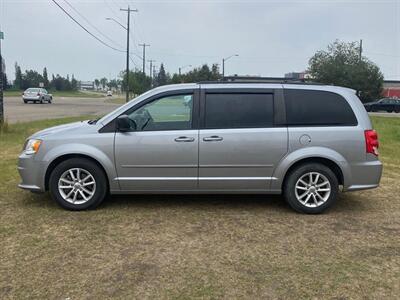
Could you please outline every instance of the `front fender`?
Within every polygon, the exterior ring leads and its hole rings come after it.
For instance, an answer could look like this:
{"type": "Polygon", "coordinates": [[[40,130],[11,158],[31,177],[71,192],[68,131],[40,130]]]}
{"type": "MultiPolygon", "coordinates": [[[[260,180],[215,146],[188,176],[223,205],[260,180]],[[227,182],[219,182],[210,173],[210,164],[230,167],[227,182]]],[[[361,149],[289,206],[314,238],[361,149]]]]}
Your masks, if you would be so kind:
{"type": "Polygon", "coordinates": [[[108,155],[104,152],[93,146],[85,144],[75,143],[65,144],[55,147],[48,151],[42,159],[45,164],[45,168],[46,172],[52,162],[56,160],[56,159],[65,155],[82,155],[87,156],[95,160],[102,166],[105,171],[109,181],[110,189],[119,190],[118,182],[112,180],[117,177],[115,168],[113,160],[112,161],[113,154],[111,153],[108,155]]]}
{"type": "Polygon", "coordinates": [[[288,170],[296,163],[304,159],[315,158],[321,158],[330,160],[338,165],[342,172],[344,181],[344,185],[351,181],[351,172],[350,167],[346,159],[339,153],[329,148],[323,147],[309,147],[301,148],[291,152],[282,159],[279,163],[274,171],[273,177],[277,178],[271,184],[271,190],[281,191],[282,187],[283,181],[288,170]]]}

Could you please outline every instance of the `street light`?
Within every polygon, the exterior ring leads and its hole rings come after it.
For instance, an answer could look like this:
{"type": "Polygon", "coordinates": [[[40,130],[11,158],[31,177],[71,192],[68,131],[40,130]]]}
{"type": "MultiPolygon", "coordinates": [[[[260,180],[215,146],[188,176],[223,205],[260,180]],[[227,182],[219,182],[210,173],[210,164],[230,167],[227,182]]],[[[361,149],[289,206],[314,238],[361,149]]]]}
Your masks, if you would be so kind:
{"type": "Polygon", "coordinates": [[[184,65],[186,66],[179,67],[179,76],[181,76],[181,69],[188,67],[192,67],[192,65],[184,65]]]}
{"type": "Polygon", "coordinates": [[[127,30],[127,28],[119,22],[113,18],[106,18],[106,20],[111,20],[115,22],[120,25],[123,29],[127,30]]]}
{"type": "Polygon", "coordinates": [[[223,57],[222,64],[222,79],[226,76],[224,76],[225,74],[225,61],[226,61],[231,58],[237,56],[235,57],[239,56],[238,54],[234,54],[228,57],[224,58],[223,57]]]}

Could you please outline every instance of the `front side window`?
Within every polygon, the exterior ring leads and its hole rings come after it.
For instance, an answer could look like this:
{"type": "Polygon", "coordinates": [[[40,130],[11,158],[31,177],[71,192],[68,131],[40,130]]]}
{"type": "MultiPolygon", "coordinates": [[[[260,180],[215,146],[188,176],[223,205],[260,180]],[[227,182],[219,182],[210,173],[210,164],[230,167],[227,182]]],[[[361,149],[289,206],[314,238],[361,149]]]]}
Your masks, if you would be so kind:
{"type": "Polygon", "coordinates": [[[213,94],[206,94],[205,111],[205,128],[209,129],[240,128],[256,128],[273,127],[273,98],[272,94],[229,93],[223,94],[213,94]]]}
{"type": "Polygon", "coordinates": [[[352,109],[346,100],[341,96],[335,93],[325,91],[288,89],[284,91],[286,107],[287,122],[289,126],[353,126],[357,125],[357,120],[352,109]]]}
{"type": "Polygon", "coordinates": [[[132,130],[139,131],[148,131],[171,130],[187,130],[192,128],[193,95],[191,93],[186,95],[176,95],[163,97],[146,104],[128,114],[130,120],[132,120],[132,130]]]}

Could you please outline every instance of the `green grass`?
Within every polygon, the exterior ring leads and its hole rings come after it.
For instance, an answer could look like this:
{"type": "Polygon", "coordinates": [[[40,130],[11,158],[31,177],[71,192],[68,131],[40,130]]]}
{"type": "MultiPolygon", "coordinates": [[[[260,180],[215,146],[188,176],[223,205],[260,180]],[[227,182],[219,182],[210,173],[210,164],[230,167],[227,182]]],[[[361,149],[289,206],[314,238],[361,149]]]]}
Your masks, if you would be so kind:
{"type": "Polygon", "coordinates": [[[398,167],[400,166],[400,151],[399,153],[400,145],[400,118],[393,117],[388,119],[387,117],[372,117],[373,125],[377,130],[380,143],[380,147],[379,149],[382,159],[387,162],[398,167]]]}
{"type": "MultiPolygon", "coordinates": [[[[98,98],[105,97],[104,93],[95,92],[91,91],[55,91],[49,90],[48,92],[52,94],[55,97],[78,97],[83,98],[81,97],[88,98],[98,98]]],[[[4,91],[4,97],[16,97],[21,96],[23,91],[19,91],[12,90],[8,91],[4,91]]]]}
{"type": "Polygon", "coordinates": [[[380,189],[342,194],[337,204],[325,214],[313,216],[294,213],[278,196],[252,195],[202,195],[120,196],[107,199],[96,211],[71,212],[60,209],[47,194],[39,195],[19,190],[16,186],[19,180],[16,168],[18,154],[26,137],[36,131],[46,127],[89,118],[81,117],[10,125],[6,131],[0,134],[0,299],[83,299],[91,298],[104,299],[114,298],[123,299],[219,299],[398,299],[400,295],[400,238],[400,167],[398,150],[400,146],[400,119],[374,117],[373,122],[379,133],[381,144],[380,153],[385,166],[380,189]]]}

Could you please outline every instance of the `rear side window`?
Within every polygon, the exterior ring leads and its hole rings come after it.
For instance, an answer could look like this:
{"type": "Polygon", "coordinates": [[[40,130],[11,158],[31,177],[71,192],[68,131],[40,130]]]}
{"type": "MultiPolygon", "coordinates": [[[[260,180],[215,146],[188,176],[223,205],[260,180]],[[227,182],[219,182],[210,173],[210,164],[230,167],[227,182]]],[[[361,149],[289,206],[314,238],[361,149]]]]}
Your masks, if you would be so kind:
{"type": "Polygon", "coordinates": [[[205,109],[205,128],[209,129],[228,128],[254,128],[273,127],[273,98],[272,94],[250,94],[242,93],[238,94],[232,93],[227,93],[225,94],[206,94],[205,109]]]}
{"type": "Polygon", "coordinates": [[[297,126],[353,126],[357,125],[357,120],[352,109],[345,99],[341,96],[332,92],[309,90],[302,90],[288,89],[284,91],[286,107],[286,116],[288,125],[297,126]]]}

